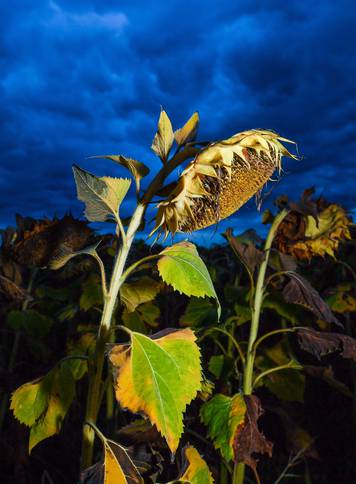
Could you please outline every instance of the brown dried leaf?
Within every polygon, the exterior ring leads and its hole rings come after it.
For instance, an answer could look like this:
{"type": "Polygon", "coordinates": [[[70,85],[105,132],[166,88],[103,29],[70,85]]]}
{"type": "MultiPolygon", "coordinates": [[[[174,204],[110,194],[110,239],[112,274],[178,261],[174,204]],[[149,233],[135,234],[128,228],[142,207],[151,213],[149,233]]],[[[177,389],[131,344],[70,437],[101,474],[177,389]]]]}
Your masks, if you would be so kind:
{"type": "Polygon", "coordinates": [[[87,245],[92,237],[92,231],[85,222],[75,219],[69,215],[65,215],[62,219],[50,221],[36,221],[31,230],[24,232],[22,240],[15,244],[12,255],[14,260],[19,263],[28,266],[33,266],[42,267],[47,266],[50,260],[56,256],[61,247],[65,246],[74,251],[80,250],[87,245]]]}
{"type": "Polygon", "coordinates": [[[235,254],[252,274],[257,266],[263,262],[264,258],[264,253],[260,250],[256,248],[252,242],[245,243],[239,242],[238,237],[234,237],[231,229],[227,229],[223,235],[228,241],[235,254]]]}
{"type": "Polygon", "coordinates": [[[282,293],[286,302],[289,303],[300,305],[308,309],[319,319],[342,326],[341,324],[333,314],[329,307],[319,294],[304,277],[294,272],[289,272],[288,274],[291,279],[289,283],[284,288],[282,293]]]}
{"type": "Polygon", "coordinates": [[[33,298],[26,291],[8,278],[4,276],[0,275],[0,289],[9,299],[17,302],[21,302],[27,299],[31,300],[33,298]]]}
{"type": "Polygon", "coordinates": [[[344,334],[321,332],[308,328],[305,328],[297,330],[298,341],[302,349],[310,353],[311,353],[319,359],[329,353],[340,352],[341,356],[356,361],[356,339],[344,334]]]}
{"type": "Polygon", "coordinates": [[[270,253],[268,264],[271,268],[277,271],[295,271],[297,268],[297,263],[295,258],[290,255],[281,252],[273,248],[270,253]]]}
{"type": "Polygon", "coordinates": [[[258,420],[263,412],[259,398],[254,395],[245,395],[246,411],[244,424],[239,427],[238,428],[235,435],[234,447],[235,463],[243,462],[256,471],[257,461],[253,454],[257,453],[262,454],[266,453],[270,458],[272,455],[273,442],[268,441],[258,427],[258,420]]]}
{"type": "Polygon", "coordinates": [[[321,366],[307,365],[303,365],[303,371],[308,375],[312,377],[321,379],[328,384],[333,388],[339,391],[343,394],[351,398],[352,398],[352,393],[345,383],[340,381],[335,378],[333,370],[331,366],[325,367],[321,366]]]}
{"type": "Polygon", "coordinates": [[[120,429],[117,434],[119,439],[126,443],[132,444],[145,443],[153,443],[157,444],[161,447],[164,447],[164,441],[161,435],[155,426],[151,424],[149,420],[145,419],[139,419],[141,420],[136,420],[125,426],[120,429]]]}

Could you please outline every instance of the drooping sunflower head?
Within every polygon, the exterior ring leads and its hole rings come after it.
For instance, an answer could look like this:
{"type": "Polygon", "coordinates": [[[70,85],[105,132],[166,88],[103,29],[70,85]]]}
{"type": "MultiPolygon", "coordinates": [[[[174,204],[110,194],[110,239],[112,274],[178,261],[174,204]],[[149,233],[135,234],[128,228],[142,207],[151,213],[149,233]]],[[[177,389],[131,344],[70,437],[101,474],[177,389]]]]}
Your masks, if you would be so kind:
{"type": "Polygon", "coordinates": [[[158,204],[155,228],[151,234],[159,230],[166,236],[170,233],[174,235],[177,232],[190,232],[210,226],[227,217],[235,212],[254,195],[258,193],[270,178],[276,169],[280,172],[282,168],[282,156],[298,159],[297,155],[291,154],[281,142],[295,143],[280,136],[276,133],[266,130],[251,130],[239,133],[226,140],[219,141],[211,144],[199,152],[182,173],[175,188],[166,199],[158,204]]]}
{"type": "Polygon", "coordinates": [[[291,255],[299,260],[306,260],[310,261],[314,256],[320,256],[324,257],[327,254],[334,258],[341,242],[351,239],[350,229],[352,222],[345,209],[338,205],[327,202],[324,198],[311,199],[315,189],[307,189],[303,194],[299,203],[289,203],[287,196],[285,202],[292,209],[279,226],[274,241],[274,246],[281,252],[291,255]]]}

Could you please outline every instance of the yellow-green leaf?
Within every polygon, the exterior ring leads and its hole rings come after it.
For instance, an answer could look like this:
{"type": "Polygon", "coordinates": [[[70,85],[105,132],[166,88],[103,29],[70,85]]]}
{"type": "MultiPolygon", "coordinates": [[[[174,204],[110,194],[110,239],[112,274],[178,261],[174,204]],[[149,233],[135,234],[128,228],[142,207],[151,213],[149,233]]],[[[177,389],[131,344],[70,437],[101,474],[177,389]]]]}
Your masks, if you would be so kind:
{"type": "Polygon", "coordinates": [[[121,300],[124,304],[129,312],[135,311],[136,307],[143,303],[151,301],[155,298],[158,293],[160,289],[160,283],[149,277],[144,277],[134,282],[128,283],[124,283],[121,287],[120,292],[120,296],[121,300]]]}
{"type": "Polygon", "coordinates": [[[188,466],[183,475],[179,479],[182,481],[187,481],[192,484],[215,484],[211,474],[208,466],[197,450],[193,446],[189,446],[185,448],[185,456],[187,460],[188,466]]]}
{"type": "Polygon", "coordinates": [[[166,161],[174,140],[174,135],[171,122],[169,118],[164,110],[162,110],[159,118],[158,125],[158,129],[153,141],[151,148],[159,157],[165,164],[166,161]]]}
{"type": "Polygon", "coordinates": [[[148,167],[143,163],[134,159],[125,157],[122,155],[105,155],[103,156],[95,156],[89,158],[102,158],[109,159],[123,166],[130,171],[133,176],[135,180],[137,192],[139,192],[140,188],[140,182],[142,178],[148,175],[150,171],[148,167]]]}
{"type": "Polygon", "coordinates": [[[174,289],[189,296],[204,297],[206,296],[215,298],[218,305],[218,318],[220,318],[221,308],[208,270],[198,253],[195,246],[188,242],[182,242],[166,248],[160,254],[160,258],[157,263],[158,269],[161,277],[166,283],[172,285],[174,289]]]}
{"type": "Polygon", "coordinates": [[[174,136],[177,143],[180,146],[190,141],[195,140],[199,126],[199,116],[198,112],[194,112],[193,114],[183,127],[175,131],[174,136]]]}
{"type": "Polygon", "coordinates": [[[74,176],[77,188],[77,198],[85,203],[85,215],[88,220],[92,222],[101,221],[105,221],[109,218],[118,219],[118,213],[119,207],[128,191],[131,183],[130,179],[121,178],[103,177],[99,178],[74,165],[73,168],[74,176]]]}
{"type": "Polygon", "coordinates": [[[74,397],[75,391],[74,379],[70,368],[65,365],[62,365],[53,369],[43,378],[23,385],[14,392],[11,399],[11,407],[15,416],[18,420],[26,425],[31,427],[29,445],[29,452],[41,441],[53,435],[59,433],[64,418],[74,397]]]}
{"type": "Polygon", "coordinates": [[[215,448],[220,450],[224,458],[228,461],[232,460],[234,456],[234,448],[233,450],[234,441],[238,427],[244,424],[246,409],[246,405],[242,394],[237,394],[231,397],[221,394],[216,394],[213,398],[204,404],[201,408],[200,414],[202,422],[208,427],[208,435],[213,441],[215,448]]]}
{"type": "Polygon", "coordinates": [[[201,387],[201,375],[200,352],[195,342],[196,338],[193,332],[189,329],[182,330],[166,330],[150,338],[139,333],[131,332],[131,345],[117,345],[112,348],[109,355],[110,360],[114,367],[116,376],[116,397],[122,407],[127,408],[134,413],[144,412],[165,438],[172,452],[176,452],[183,429],[183,414],[187,406],[196,396],[201,387]]]}
{"type": "Polygon", "coordinates": [[[28,426],[34,425],[35,423],[44,412],[47,406],[49,395],[49,379],[41,378],[24,384],[14,391],[11,398],[11,403],[10,407],[19,422],[28,426]]]}

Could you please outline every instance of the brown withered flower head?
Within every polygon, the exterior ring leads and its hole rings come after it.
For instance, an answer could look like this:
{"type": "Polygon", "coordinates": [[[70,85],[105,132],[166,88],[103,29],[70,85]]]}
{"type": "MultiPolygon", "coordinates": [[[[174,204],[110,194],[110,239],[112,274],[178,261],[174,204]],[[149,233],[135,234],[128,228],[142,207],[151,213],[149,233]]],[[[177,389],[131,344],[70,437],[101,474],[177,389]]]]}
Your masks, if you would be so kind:
{"type": "Polygon", "coordinates": [[[11,244],[4,248],[7,256],[19,264],[27,266],[42,267],[46,267],[51,259],[55,257],[62,250],[64,246],[73,251],[79,250],[88,245],[93,233],[86,222],[78,220],[69,215],[65,215],[62,219],[51,219],[37,220],[26,218],[18,217],[18,228],[11,244]]]}
{"type": "Polygon", "coordinates": [[[212,143],[198,153],[179,177],[178,183],[166,200],[158,204],[158,208],[155,227],[151,234],[159,230],[166,236],[170,233],[174,235],[177,232],[191,232],[212,225],[234,213],[253,196],[257,194],[271,177],[275,170],[281,171],[281,162],[282,156],[298,159],[296,155],[291,154],[281,142],[295,143],[282,137],[275,132],[264,130],[251,130],[236,134],[228,139],[212,143]]]}
{"type": "Polygon", "coordinates": [[[314,188],[305,190],[299,202],[295,203],[289,202],[287,197],[282,197],[276,204],[289,207],[291,211],[285,218],[279,226],[274,242],[275,247],[280,251],[284,253],[289,254],[300,260],[309,260],[314,256],[324,256],[327,254],[334,257],[341,241],[346,240],[351,238],[350,231],[351,220],[347,215],[345,209],[336,204],[331,204],[321,197],[315,200],[311,198],[314,192],[314,188]]]}

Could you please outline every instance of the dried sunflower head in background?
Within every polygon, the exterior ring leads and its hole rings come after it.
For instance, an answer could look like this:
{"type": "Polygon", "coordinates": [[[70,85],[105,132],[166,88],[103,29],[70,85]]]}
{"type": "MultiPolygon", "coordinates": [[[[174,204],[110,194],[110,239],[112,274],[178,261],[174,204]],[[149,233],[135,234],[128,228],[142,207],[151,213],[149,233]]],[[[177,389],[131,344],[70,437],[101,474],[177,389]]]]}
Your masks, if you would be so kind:
{"type": "Polygon", "coordinates": [[[12,245],[8,247],[8,253],[11,258],[18,263],[27,266],[46,267],[51,259],[65,246],[73,251],[79,250],[88,244],[93,236],[92,230],[88,227],[87,223],[76,219],[69,215],[65,215],[63,218],[50,220],[36,220],[27,218],[27,225],[21,224],[18,228],[17,237],[12,245]]]}
{"type": "Polygon", "coordinates": [[[226,140],[215,142],[200,151],[181,174],[177,184],[166,200],[159,203],[158,208],[155,227],[151,235],[159,229],[166,237],[170,232],[173,236],[176,232],[190,232],[210,226],[227,217],[235,212],[254,195],[258,193],[276,170],[281,171],[281,162],[282,156],[298,159],[296,155],[291,154],[281,142],[296,144],[271,131],[263,130],[251,130],[239,133],[226,140]]]}
{"type": "Polygon", "coordinates": [[[279,226],[274,242],[275,247],[282,252],[291,255],[300,260],[309,260],[314,256],[324,256],[327,254],[334,258],[340,243],[344,240],[351,239],[350,228],[352,221],[348,216],[344,208],[336,204],[329,203],[323,198],[319,198],[315,200],[310,199],[315,189],[308,189],[303,194],[299,203],[289,203],[287,197],[283,203],[288,205],[291,211],[279,226]]]}

